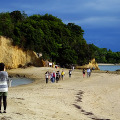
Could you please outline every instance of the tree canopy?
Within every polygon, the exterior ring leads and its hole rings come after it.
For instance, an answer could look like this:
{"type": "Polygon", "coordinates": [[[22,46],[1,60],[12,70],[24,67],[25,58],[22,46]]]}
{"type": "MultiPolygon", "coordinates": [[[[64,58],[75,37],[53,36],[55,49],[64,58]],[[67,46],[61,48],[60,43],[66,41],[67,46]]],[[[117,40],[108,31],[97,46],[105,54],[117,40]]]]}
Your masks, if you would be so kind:
{"type": "Polygon", "coordinates": [[[120,52],[115,53],[109,50],[108,52],[106,48],[99,48],[92,44],[87,44],[87,43],[83,36],[84,32],[84,31],[80,26],[76,25],[73,23],[64,24],[61,19],[58,18],[50,14],[47,14],[43,15],[37,14],[29,16],[26,15],[25,12],[18,11],[14,11],[10,13],[8,12],[4,13],[0,13],[0,35],[1,35],[12,38],[13,40],[13,45],[16,45],[24,49],[28,50],[32,50],[38,53],[41,52],[43,55],[43,59],[44,59],[58,63],[61,65],[70,64],[75,64],[82,65],[88,63],[92,58],[96,58],[97,62],[114,63],[119,63],[120,61],[120,52]]]}
{"type": "Polygon", "coordinates": [[[113,52],[109,49],[108,51],[106,48],[99,48],[93,44],[89,44],[90,51],[93,53],[94,53],[95,58],[98,63],[111,63],[115,64],[116,63],[120,63],[120,52],[113,52]]]}

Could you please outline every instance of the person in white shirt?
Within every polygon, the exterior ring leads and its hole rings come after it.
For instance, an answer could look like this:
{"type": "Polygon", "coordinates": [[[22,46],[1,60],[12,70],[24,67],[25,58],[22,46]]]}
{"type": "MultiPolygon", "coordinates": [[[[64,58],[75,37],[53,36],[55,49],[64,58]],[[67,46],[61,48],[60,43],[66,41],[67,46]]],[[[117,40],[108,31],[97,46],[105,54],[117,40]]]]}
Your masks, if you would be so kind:
{"type": "Polygon", "coordinates": [[[5,70],[5,64],[4,63],[0,63],[0,113],[2,113],[1,111],[2,101],[3,98],[3,105],[4,109],[3,113],[6,113],[7,102],[7,98],[8,86],[8,74],[5,70]]]}
{"type": "Polygon", "coordinates": [[[46,83],[48,83],[49,73],[47,72],[45,73],[46,83]]]}
{"type": "Polygon", "coordinates": [[[91,69],[89,67],[87,70],[87,77],[90,77],[91,73],[91,69]]]}

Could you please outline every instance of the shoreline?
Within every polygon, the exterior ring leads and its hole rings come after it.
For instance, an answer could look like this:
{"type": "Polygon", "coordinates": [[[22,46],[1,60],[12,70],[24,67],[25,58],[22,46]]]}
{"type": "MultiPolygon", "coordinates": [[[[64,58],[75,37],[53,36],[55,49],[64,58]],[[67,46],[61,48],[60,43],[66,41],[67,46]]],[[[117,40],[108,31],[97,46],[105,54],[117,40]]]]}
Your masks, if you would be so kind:
{"type": "MultiPolygon", "coordinates": [[[[12,80],[12,77],[20,78],[18,77],[23,78],[27,78],[32,80],[32,82],[28,84],[24,84],[15,86],[11,86],[13,87],[26,86],[31,84],[35,84],[33,83],[37,84],[38,83],[38,79],[34,78],[32,74],[25,74],[27,73],[24,74],[23,72],[19,73],[20,72],[14,73],[16,72],[10,72],[11,70],[15,70],[17,69],[13,69],[9,70],[8,71],[9,75],[12,80]]],[[[115,71],[101,70],[92,70],[92,73],[104,73],[108,74],[106,73],[111,74],[120,74],[120,71],[115,71]]],[[[49,70],[49,68],[53,70],[53,71],[57,71],[56,70],[55,68],[51,68],[49,66],[47,70],[49,70]]],[[[75,69],[78,71],[82,72],[82,69],[75,69]]],[[[22,68],[18,68],[20,71],[25,69],[22,68]]],[[[62,70],[64,68],[59,68],[59,70],[62,70]]],[[[46,68],[48,67],[43,67],[46,68]]],[[[28,68],[30,68],[29,66],[28,68]]],[[[42,67],[41,66],[41,68],[42,68],[42,67]]],[[[65,69],[66,69],[66,68],[65,67],[65,69]]],[[[68,69],[67,68],[67,70],[68,70],[68,69]]],[[[41,79],[41,78],[40,77],[40,79],[41,79]]],[[[42,79],[43,79],[43,78],[42,77],[42,79]]]]}
{"type": "Polygon", "coordinates": [[[120,64],[115,64],[103,63],[96,63],[99,65],[104,65],[102,66],[106,65],[110,66],[115,65],[120,65],[120,64]]]}
{"type": "MultiPolygon", "coordinates": [[[[15,77],[20,78],[18,77],[22,78],[20,77],[25,78],[27,78],[32,80],[32,82],[28,84],[23,84],[15,86],[11,86],[14,87],[25,87],[33,84],[33,85],[38,83],[39,82],[38,79],[34,78],[35,77],[31,74],[25,74],[27,73],[24,74],[23,72],[19,73],[20,72],[14,73],[16,72],[10,72],[11,70],[15,70],[17,69],[12,69],[10,70],[8,70],[9,76],[11,77],[15,77]]],[[[120,72],[120,71],[109,71],[105,70],[107,71],[101,70],[92,70],[92,73],[100,73],[113,74],[118,74],[119,76],[120,72]]],[[[82,74],[82,70],[80,69],[76,69],[76,70],[81,72],[82,74]]],[[[22,68],[18,68],[20,71],[25,69],[22,68]]],[[[49,68],[54,70],[52,71],[56,71],[56,69],[55,68],[49,68]]],[[[58,69],[60,70],[64,69],[62,68],[58,69]]],[[[40,82],[43,83],[43,82],[44,81],[40,82]]],[[[44,79],[43,77],[42,80],[44,79]]],[[[30,68],[29,66],[28,68],[30,68]]],[[[44,68],[46,68],[45,66],[44,68]]],[[[47,70],[49,70],[48,68],[47,70]]]]}
{"type": "Polygon", "coordinates": [[[7,114],[1,114],[0,117],[1,119],[6,118],[6,119],[27,120],[34,120],[32,119],[39,120],[89,120],[93,119],[95,120],[99,119],[104,120],[119,120],[120,116],[119,112],[117,112],[120,111],[119,105],[120,105],[119,99],[120,99],[119,93],[120,95],[120,75],[103,73],[96,73],[92,72],[92,74],[90,78],[85,77],[84,79],[82,75],[82,70],[75,69],[72,73],[71,79],[70,77],[69,79],[68,70],[70,69],[64,69],[65,73],[65,79],[61,80],[57,83],[51,83],[50,80],[48,84],[45,83],[45,77],[44,75],[46,71],[57,71],[58,69],[44,67],[39,68],[35,67],[29,67],[31,68],[22,69],[18,69],[8,70],[9,75],[10,74],[16,74],[25,75],[25,76],[35,80],[35,82],[25,85],[18,86],[9,88],[8,101],[7,114]]]}

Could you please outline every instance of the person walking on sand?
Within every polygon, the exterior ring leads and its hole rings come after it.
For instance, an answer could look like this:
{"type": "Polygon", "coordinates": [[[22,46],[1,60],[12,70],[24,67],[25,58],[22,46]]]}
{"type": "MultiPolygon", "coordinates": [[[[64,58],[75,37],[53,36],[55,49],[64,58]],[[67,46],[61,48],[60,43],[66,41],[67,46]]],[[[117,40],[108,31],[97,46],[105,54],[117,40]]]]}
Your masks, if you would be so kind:
{"type": "Polygon", "coordinates": [[[8,74],[5,70],[5,64],[4,63],[0,63],[0,113],[2,113],[1,111],[2,101],[3,98],[3,105],[4,109],[3,113],[6,113],[7,101],[8,85],[8,74]]]}
{"type": "Polygon", "coordinates": [[[50,79],[53,84],[53,73],[51,71],[50,75],[50,79]]]}
{"type": "Polygon", "coordinates": [[[89,67],[87,70],[87,77],[90,77],[91,73],[91,71],[89,67]]]}
{"type": "Polygon", "coordinates": [[[46,83],[47,85],[48,82],[49,75],[48,71],[45,73],[46,83]]]}
{"type": "Polygon", "coordinates": [[[51,72],[48,72],[48,82],[50,80],[51,82],[51,72]]]}
{"type": "Polygon", "coordinates": [[[56,74],[56,83],[58,83],[59,79],[59,71],[57,71],[56,74]]]}
{"type": "Polygon", "coordinates": [[[71,77],[72,70],[70,68],[69,73],[69,77],[71,77]]]}
{"type": "Polygon", "coordinates": [[[85,76],[85,69],[83,69],[83,79],[85,76]]]}
{"type": "Polygon", "coordinates": [[[63,81],[65,74],[65,72],[63,71],[61,73],[62,79],[63,81]]]}
{"type": "Polygon", "coordinates": [[[53,73],[53,84],[55,82],[56,74],[54,70],[53,73]]]}
{"type": "Polygon", "coordinates": [[[61,72],[59,70],[59,81],[61,78],[61,72]]]}
{"type": "Polygon", "coordinates": [[[74,70],[74,66],[73,65],[72,70],[74,70]]]}

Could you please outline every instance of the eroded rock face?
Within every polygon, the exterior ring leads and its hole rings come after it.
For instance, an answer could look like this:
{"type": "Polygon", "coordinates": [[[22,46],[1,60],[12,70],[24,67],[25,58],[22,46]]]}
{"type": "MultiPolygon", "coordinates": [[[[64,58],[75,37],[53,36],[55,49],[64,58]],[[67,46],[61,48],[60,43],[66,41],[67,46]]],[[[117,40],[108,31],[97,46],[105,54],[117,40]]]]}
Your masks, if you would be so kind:
{"type": "Polygon", "coordinates": [[[95,59],[92,59],[87,66],[88,67],[98,70],[99,70],[98,64],[96,63],[95,59]]]}
{"type": "Polygon", "coordinates": [[[36,53],[32,51],[25,51],[17,46],[13,46],[12,44],[12,40],[4,37],[2,36],[0,36],[0,62],[6,63],[5,64],[7,68],[18,68],[20,66],[24,66],[28,64],[32,64],[32,65],[41,67],[44,66],[44,61],[38,57],[36,53]]]}
{"type": "Polygon", "coordinates": [[[76,66],[77,69],[85,69],[89,68],[97,70],[100,70],[96,61],[94,60],[96,59],[93,59],[89,62],[90,63],[82,66],[76,66]]]}

